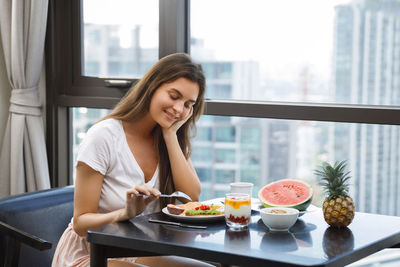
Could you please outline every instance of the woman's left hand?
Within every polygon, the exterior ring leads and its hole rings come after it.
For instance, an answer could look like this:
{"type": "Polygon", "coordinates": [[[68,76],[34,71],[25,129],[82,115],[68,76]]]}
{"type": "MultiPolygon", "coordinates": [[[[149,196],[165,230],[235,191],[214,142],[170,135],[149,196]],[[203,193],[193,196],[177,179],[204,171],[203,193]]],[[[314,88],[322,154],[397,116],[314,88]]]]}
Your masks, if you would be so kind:
{"type": "Polygon", "coordinates": [[[162,128],[162,129],[164,136],[168,133],[176,133],[183,124],[192,116],[193,112],[193,108],[192,106],[189,112],[186,116],[187,117],[182,118],[182,119],[175,122],[168,128],[162,128]]]}

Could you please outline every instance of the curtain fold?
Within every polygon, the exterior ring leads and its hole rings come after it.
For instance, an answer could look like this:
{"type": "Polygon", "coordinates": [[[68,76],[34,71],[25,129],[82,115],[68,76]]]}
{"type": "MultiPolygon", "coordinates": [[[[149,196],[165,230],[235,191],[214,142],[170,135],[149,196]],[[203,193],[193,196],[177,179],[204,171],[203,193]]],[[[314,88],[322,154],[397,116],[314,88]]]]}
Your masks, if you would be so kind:
{"type": "Polygon", "coordinates": [[[0,197],[50,188],[50,184],[42,115],[42,107],[39,96],[38,85],[42,69],[47,16],[48,0],[0,0],[0,32],[8,78],[12,88],[8,120],[3,139],[0,157],[0,197]]]}

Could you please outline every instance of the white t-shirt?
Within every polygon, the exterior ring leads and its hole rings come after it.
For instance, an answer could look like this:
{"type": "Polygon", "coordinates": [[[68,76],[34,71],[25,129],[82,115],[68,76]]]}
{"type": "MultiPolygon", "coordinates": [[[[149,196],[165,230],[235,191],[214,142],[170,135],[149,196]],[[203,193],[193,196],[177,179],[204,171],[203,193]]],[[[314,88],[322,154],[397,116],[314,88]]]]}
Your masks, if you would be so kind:
{"type": "MultiPolygon", "coordinates": [[[[128,145],[121,121],[113,119],[107,119],[93,125],[88,131],[84,139],[79,146],[77,161],[81,161],[100,173],[104,175],[104,177],[99,204],[98,213],[104,213],[123,208],[125,207],[126,195],[126,191],[132,188],[136,185],[141,185],[146,184],[152,187],[159,189],[159,172],[158,167],[153,175],[152,179],[145,183],[144,173],[137,162],[128,145]]],[[[155,212],[160,210],[158,201],[153,201],[147,207],[143,214],[155,212]]]]}

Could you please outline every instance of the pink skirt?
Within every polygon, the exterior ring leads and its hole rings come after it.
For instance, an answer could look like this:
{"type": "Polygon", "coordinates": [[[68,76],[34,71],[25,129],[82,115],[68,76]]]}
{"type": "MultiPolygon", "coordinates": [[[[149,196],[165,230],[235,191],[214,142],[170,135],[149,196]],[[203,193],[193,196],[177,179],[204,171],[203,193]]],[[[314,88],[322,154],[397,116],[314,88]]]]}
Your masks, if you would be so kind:
{"type": "MultiPolygon", "coordinates": [[[[52,263],[52,267],[90,267],[90,246],[85,237],[79,236],[73,229],[72,223],[69,223],[68,227],[64,232],[59,241],[54,255],[52,263]]],[[[131,263],[135,263],[137,258],[130,257],[132,258],[124,258],[112,259],[131,263]]]]}

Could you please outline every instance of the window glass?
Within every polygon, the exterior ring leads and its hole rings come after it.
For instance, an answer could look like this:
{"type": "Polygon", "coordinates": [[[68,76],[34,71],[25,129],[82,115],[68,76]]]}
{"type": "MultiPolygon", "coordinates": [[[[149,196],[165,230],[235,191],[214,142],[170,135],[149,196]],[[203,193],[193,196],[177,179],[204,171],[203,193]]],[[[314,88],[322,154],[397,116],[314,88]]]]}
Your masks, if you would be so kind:
{"type": "Polygon", "coordinates": [[[215,177],[216,175],[216,183],[219,184],[229,184],[233,182],[235,182],[235,170],[229,169],[228,170],[222,169],[217,169],[216,172],[215,177]]]}
{"type": "Polygon", "coordinates": [[[111,111],[107,109],[98,109],[82,107],[77,108],[71,108],[72,112],[72,133],[73,139],[72,154],[73,162],[71,167],[73,168],[73,181],[75,181],[75,168],[77,161],[77,156],[79,145],[86,135],[87,130],[100,119],[108,114],[111,111]]]}
{"type": "Polygon", "coordinates": [[[192,158],[198,162],[209,162],[209,161],[212,157],[212,151],[210,147],[208,146],[197,146],[192,152],[192,158]]]}
{"type": "Polygon", "coordinates": [[[241,136],[240,134],[241,139],[241,143],[250,146],[260,147],[259,146],[261,143],[260,132],[261,132],[259,127],[255,127],[252,125],[248,125],[248,127],[243,127],[241,130],[241,136]]]}
{"type": "Polygon", "coordinates": [[[197,167],[195,168],[196,172],[201,182],[210,182],[211,180],[211,168],[197,167]]]}
{"type": "Polygon", "coordinates": [[[252,169],[247,167],[242,169],[241,172],[240,180],[243,182],[249,182],[255,184],[257,184],[260,179],[260,170],[257,168],[252,169]]]}
{"type": "Polygon", "coordinates": [[[227,127],[217,127],[216,130],[216,141],[227,142],[231,142],[235,141],[236,131],[234,126],[229,126],[227,127]]]}
{"type": "Polygon", "coordinates": [[[158,0],[148,0],[144,1],[136,0],[82,0],[83,4],[83,36],[82,40],[84,49],[82,57],[82,74],[86,76],[118,78],[140,78],[158,59],[158,37],[159,35],[158,24],[159,19],[158,0]]]}
{"type": "Polygon", "coordinates": [[[251,146],[242,145],[240,152],[241,162],[243,166],[258,166],[260,163],[261,152],[261,148],[259,147],[256,149],[251,148],[251,146]]]}
{"type": "Polygon", "coordinates": [[[219,148],[217,149],[216,150],[216,163],[230,163],[232,164],[236,162],[235,151],[236,150],[232,149],[219,148]]]}
{"type": "Polygon", "coordinates": [[[190,16],[191,20],[191,53],[194,58],[203,64],[207,78],[208,90],[206,95],[210,98],[252,100],[357,104],[380,105],[400,105],[400,68],[396,67],[399,63],[399,46],[397,41],[400,37],[398,29],[400,21],[399,11],[400,1],[373,1],[339,0],[328,1],[312,0],[284,0],[276,1],[254,0],[191,0],[190,16]],[[225,12],[228,5],[230,12],[225,12]]]}
{"type": "MultiPolygon", "coordinates": [[[[233,139],[227,135],[225,140],[220,139],[213,141],[216,157],[208,159],[212,177],[210,183],[202,182],[203,192],[207,192],[207,196],[222,197],[229,189],[229,183],[233,181],[245,181],[254,183],[253,197],[257,196],[258,190],[263,186],[278,179],[289,178],[301,179],[311,184],[314,189],[314,204],[321,205],[324,198],[323,193],[314,174],[314,170],[324,161],[332,163],[336,161],[347,160],[351,177],[350,184],[350,194],[357,204],[355,208],[359,211],[395,215],[400,214],[400,206],[397,205],[400,192],[399,182],[400,178],[400,128],[396,126],[363,124],[284,120],[248,118],[225,117],[236,130],[241,138],[233,139]]],[[[217,120],[214,126],[210,126],[210,116],[203,116],[198,123],[199,126],[205,124],[216,129],[220,127],[217,120]]],[[[199,141],[195,138],[193,142],[194,150],[199,141]]],[[[194,166],[198,164],[196,160],[192,159],[194,166]]],[[[200,164],[206,164],[203,160],[200,164]]]]}
{"type": "MultiPolygon", "coordinates": [[[[193,153],[191,159],[202,184],[201,200],[224,196],[230,189],[228,183],[236,181],[246,181],[254,183],[253,197],[257,197],[257,192],[261,187],[278,179],[289,178],[301,179],[309,183],[314,189],[314,204],[321,205],[324,198],[322,190],[319,186],[313,171],[324,161],[333,162],[347,160],[350,173],[350,194],[356,204],[357,211],[400,216],[400,208],[398,198],[400,191],[400,126],[304,121],[269,119],[226,117],[231,124],[243,138],[231,139],[229,135],[225,136],[227,140],[216,140],[205,142],[203,137],[199,135],[192,140],[193,153]]],[[[99,119],[108,113],[108,110],[80,108],[73,108],[74,167],[79,143],[83,139],[88,128],[99,119]]],[[[202,116],[197,125],[199,129],[205,127],[214,130],[220,126],[217,120],[212,124],[214,116],[202,116]]]]}
{"type": "Polygon", "coordinates": [[[212,131],[211,127],[197,127],[197,140],[202,141],[211,141],[212,135],[212,131]]]}

